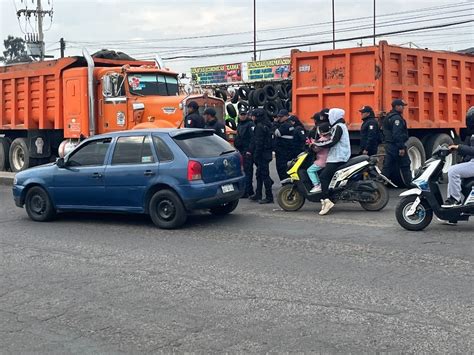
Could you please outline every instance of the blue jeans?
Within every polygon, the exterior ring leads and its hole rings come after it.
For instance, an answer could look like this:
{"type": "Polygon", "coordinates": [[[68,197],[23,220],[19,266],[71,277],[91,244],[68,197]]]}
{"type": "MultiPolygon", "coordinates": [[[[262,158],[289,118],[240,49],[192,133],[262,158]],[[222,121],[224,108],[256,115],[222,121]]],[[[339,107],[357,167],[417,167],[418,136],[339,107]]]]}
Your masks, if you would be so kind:
{"type": "Polygon", "coordinates": [[[320,180],[317,172],[321,170],[322,168],[314,164],[312,164],[307,170],[307,172],[313,184],[314,185],[318,185],[320,184],[320,180]]]}

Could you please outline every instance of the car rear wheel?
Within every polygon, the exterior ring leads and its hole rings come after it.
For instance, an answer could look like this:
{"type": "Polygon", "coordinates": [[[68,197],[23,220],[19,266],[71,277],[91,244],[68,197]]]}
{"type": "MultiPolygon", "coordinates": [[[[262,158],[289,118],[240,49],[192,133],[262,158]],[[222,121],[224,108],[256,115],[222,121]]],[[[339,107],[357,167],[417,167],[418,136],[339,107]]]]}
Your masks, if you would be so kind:
{"type": "Polygon", "coordinates": [[[234,211],[237,207],[239,202],[239,200],[235,200],[225,204],[214,207],[209,210],[212,214],[221,216],[229,214],[234,211]]]}
{"type": "Polygon", "coordinates": [[[154,224],[159,227],[165,229],[173,229],[181,227],[187,221],[187,213],[181,200],[173,191],[167,190],[162,190],[155,193],[152,197],[149,204],[149,214],[154,224]]]}
{"type": "Polygon", "coordinates": [[[47,192],[43,188],[36,186],[29,189],[26,194],[25,203],[25,208],[28,215],[32,220],[40,222],[44,222],[53,219],[56,213],[55,209],[49,196],[47,192]]]}

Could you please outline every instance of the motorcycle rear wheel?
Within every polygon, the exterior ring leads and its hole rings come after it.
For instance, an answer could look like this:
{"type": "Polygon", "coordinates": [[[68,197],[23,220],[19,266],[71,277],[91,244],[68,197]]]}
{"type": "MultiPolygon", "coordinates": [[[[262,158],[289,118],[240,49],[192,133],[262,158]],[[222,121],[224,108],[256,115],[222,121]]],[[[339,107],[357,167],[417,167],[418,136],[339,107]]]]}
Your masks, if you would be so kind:
{"type": "Polygon", "coordinates": [[[407,196],[400,200],[396,208],[396,217],[399,224],[404,228],[410,231],[420,231],[427,227],[431,223],[433,216],[433,211],[430,206],[426,200],[422,200],[418,206],[414,216],[407,216],[408,211],[412,206],[418,196],[412,195],[411,196],[407,196]]]}
{"type": "Polygon", "coordinates": [[[298,190],[293,184],[288,184],[282,186],[278,192],[277,199],[278,204],[283,210],[292,212],[301,209],[305,202],[305,198],[298,190]]]}
{"type": "Polygon", "coordinates": [[[360,204],[365,210],[370,211],[379,211],[386,207],[389,201],[389,193],[387,187],[383,184],[379,182],[374,183],[377,185],[376,197],[375,201],[371,202],[360,202],[360,204]]]}

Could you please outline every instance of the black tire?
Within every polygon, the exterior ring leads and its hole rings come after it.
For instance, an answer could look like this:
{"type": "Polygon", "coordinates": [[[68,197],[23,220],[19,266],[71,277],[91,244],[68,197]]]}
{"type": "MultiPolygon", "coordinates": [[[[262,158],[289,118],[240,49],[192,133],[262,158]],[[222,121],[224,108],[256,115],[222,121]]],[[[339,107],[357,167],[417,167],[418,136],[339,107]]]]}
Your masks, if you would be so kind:
{"type": "Polygon", "coordinates": [[[239,94],[238,89],[235,89],[235,92],[230,101],[231,101],[232,104],[236,104],[239,100],[239,94]]]}
{"type": "Polygon", "coordinates": [[[285,108],[285,107],[282,100],[278,97],[274,100],[275,105],[277,106],[279,110],[285,108]]]}
{"type": "Polygon", "coordinates": [[[433,211],[429,205],[426,200],[421,200],[416,212],[416,216],[412,218],[406,215],[406,214],[418,196],[413,195],[407,196],[401,199],[397,205],[395,213],[398,223],[404,228],[410,231],[420,231],[427,227],[431,222],[433,215],[433,211]]]}
{"type": "Polygon", "coordinates": [[[360,202],[360,205],[367,211],[379,211],[385,208],[389,201],[389,193],[387,187],[383,184],[379,182],[376,182],[377,188],[377,197],[375,201],[373,202],[360,202]]]}
{"type": "Polygon", "coordinates": [[[16,138],[11,144],[9,151],[9,161],[10,167],[13,172],[17,172],[25,170],[30,167],[31,162],[30,160],[30,156],[26,138],[16,138]]]}
{"type": "Polygon", "coordinates": [[[238,102],[237,107],[238,112],[240,112],[242,108],[244,108],[248,111],[249,110],[249,106],[248,102],[242,100],[238,102]]]}
{"type": "MultiPolygon", "coordinates": [[[[425,148],[426,156],[431,157],[434,150],[439,146],[443,144],[451,145],[454,144],[454,141],[448,134],[443,133],[437,134],[431,137],[426,141],[425,148]]],[[[447,171],[449,167],[453,165],[457,160],[457,156],[455,152],[446,158],[445,164],[443,168],[442,182],[447,182],[448,180],[447,171]]]]}
{"type": "Polygon", "coordinates": [[[239,201],[240,200],[236,200],[225,204],[214,207],[209,209],[210,213],[220,216],[226,215],[231,213],[237,208],[239,201]]]}
{"type": "Polygon", "coordinates": [[[287,184],[282,186],[278,192],[277,197],[277,201],[279,205],[282,209],[286,211],[293,212],[301,209],[305,202],[305,198],[297,189],[293,184],[287,184]]]}
{"type": "Polygon", "coordinates": [[[52,220],[56,216],[56,211],[52,202],[47,192],[43,188],[38,186],[34,186],[29,189],[26,193],[25,202],[25,208],[28,215],[33,221],[44,222],[52,220]]]}
{"type": "Polygon", "coordinates": [[[215,95],[217,98],[221,98],[225,103],[227,100],[227,93],[224,91],[220,89],[216,89],[215,91],[215,95]]]}
{"type": "Polygon", "coordinates": [[[251,90],[249,93],[248,98],[248,102],[251,107],[255,107],[258,106],[255,101],[254,96],[254,95],[256,91],[257,90],[251,90]]]}
{"type": "Polygon", "coordinates": [[[230,117],[235,118],[237,117],[237,112],[235,107],[232,103],[228,103],[226,106],[226,108],[227,112],[230,117]]]}
{"type": "Polygon", "coordinates": [[[266,100],[266,96],[264,90],[262,89],[256,89],[253,95],[254,106],[263,106],[266,100]]]}
{"type": "Polygon", "coordinates": [[[244,100],[248,100],[249,96],[249,92],[252,90],[248,87],[246,86],[242,86],[238,88],[239,97],[244,100]]]}
{"type": "Polygon", "coordinates": [[[10,139],[6,137],[0,137],[0,171],[5,171],[9,170],[10,166],[9,159],[9,151],[11,143],[10,139]]]}
{"type": "Polygon", "coordinates": [[[173,229],[181,227],[187,221],[187,213],[181,200],[172,190],[160,190],[153,195],[149,204],[149,214],[154,224],[160,228],[165,229],[173,229]]]}
{"type": "Polygon", "coordinates": [[[266,97],[266,99],[271,101],[276,99],[278,95],[278,93],[275,87],[271,84],[268,84],[263,87],[266,97]]]}
{"type": "Polygon", "coordinates": [[[279,108],[275,102],[273,101],[266,101],[264,105],[264,109],[269,117],[273,117],[277,115],[279,110],[279,108]]]}
{"type": "Polygon", "coordinates": [[[276,91],[277,89],[278,97],[283,100],[284,100],[288,98],[288,93],[285,85],[278,84],[277,86],[276,84],[276,91]]]}

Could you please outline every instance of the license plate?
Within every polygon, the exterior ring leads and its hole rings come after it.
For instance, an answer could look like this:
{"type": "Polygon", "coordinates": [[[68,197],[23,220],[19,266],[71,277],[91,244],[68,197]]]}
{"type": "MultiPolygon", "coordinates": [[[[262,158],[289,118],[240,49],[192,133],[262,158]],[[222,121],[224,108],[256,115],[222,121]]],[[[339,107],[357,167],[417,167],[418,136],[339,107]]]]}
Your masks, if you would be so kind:
{"type": "Polygon", "coordinates": [[[234,187],[233,184],[226,184],[228,185],[224,185],[220,188],[222,188],[223,193],[233,192],[234,191],[234,187]]]}

